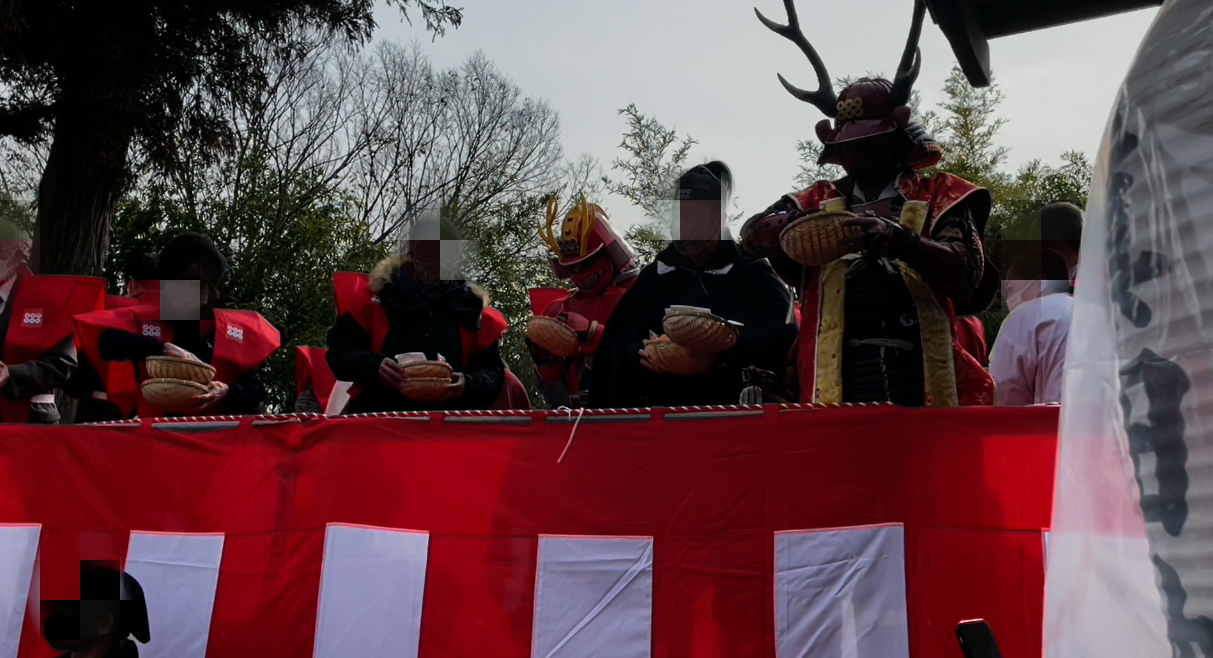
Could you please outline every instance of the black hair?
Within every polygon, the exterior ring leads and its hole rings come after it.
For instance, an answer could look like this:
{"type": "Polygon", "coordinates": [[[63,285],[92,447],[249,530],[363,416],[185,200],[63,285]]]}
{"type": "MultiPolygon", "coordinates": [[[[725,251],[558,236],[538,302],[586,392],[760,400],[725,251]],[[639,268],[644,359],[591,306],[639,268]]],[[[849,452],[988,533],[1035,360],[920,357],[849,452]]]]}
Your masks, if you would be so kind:
{"type": "Polygon", "coordinates": [[[676,183],[679,191],[679,199],[717,199],[726,200],[732,193],[734,182],[731,170],[724,162],[716,160],[690,168],[681,175],[676,183]]]}
{"type": "Polygon", "coordinates": [[[176,279],[191,264],[198,264],[202,273],[199,279],[216,283],[222,280],[227,265],[225,259],[211,240],[200,233],[187,232],[176,237],[165,246],[156,261],[160,276],[165,279],[176,279]]]}
{"type": "Polygon", "coordinates": [[[131,258],[126,265],[124,272],[127,278],[137,281],[154,281],[160,279],[159,270],[156,263],[156,258],[150,254],[145,253],[131,258]]]}
{"type": "Polygon", "coordinates": [[[1027,253],[1014,261],[1008,271],[1008,279],[1017,279],[1026,280],[1038,278],[1053,281],[1069,281],[1069,269],[1065,258],[1058,252],[1047,249],[1042,249],[1027,253]]]}
{"type": "Polygon", "coordinates": [[[1080,250],[1081,240],[1085,219],[1083,211],[1073,203],[1061,201],[1048,204],[1042,208],[1040,215],[1040,239],[1045,242],[1056,240],[1062,241],[1076,251],[1080,250]]]}

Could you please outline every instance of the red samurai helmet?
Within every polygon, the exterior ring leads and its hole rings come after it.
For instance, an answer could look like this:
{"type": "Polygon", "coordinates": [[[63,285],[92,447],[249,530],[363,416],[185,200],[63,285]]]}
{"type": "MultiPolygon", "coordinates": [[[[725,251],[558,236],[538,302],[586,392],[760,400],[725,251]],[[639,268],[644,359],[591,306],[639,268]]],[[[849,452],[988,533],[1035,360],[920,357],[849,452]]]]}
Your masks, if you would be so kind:
{"type": "Polygon", "coordinates": [[[759,19],[766,27],[795,43],[811,62],[818,76],[819,88],[811,93],[793,86],[779,74],[779,80],[792,95],[815,106],[834,121],[824,120],[817,124],[816,132],[824,147],[818,164],[844,164],[841,147],[865,140],[865,144],[886,135],[908,148],[895,150],[903,161],[916,169],[926,169],[942,160],[942,149],[926,132],[922,126],[911,123],[909,105],[913,86],[921,69],[921,57],[918,46],[925,14],[925,0],[916,0],[911,31],[899,66],[893,81],[876,78],[865,78],[853,83],[836,96],[831,79],[820,57],[800,28],[793,0],[783,0],[789,21],[788,25],[780,25],[768,19],[755,9],[759,19]]]}
{"type": "Polygon", "coordinates": [[[557,257],[552,259],[553,268],[558,278],[572,281],[581,292],[591,296],[598,295],[621,275],[635,273],[635,257],[629,246],[613,231],[602,208],[587,201],[585,195],[581,193],[579,203],[566,214],[558,234],[554,231],[557,214],[557,199],[554,195],[549,201],[545,222],[539,225],[540,236],[557,257]]]}

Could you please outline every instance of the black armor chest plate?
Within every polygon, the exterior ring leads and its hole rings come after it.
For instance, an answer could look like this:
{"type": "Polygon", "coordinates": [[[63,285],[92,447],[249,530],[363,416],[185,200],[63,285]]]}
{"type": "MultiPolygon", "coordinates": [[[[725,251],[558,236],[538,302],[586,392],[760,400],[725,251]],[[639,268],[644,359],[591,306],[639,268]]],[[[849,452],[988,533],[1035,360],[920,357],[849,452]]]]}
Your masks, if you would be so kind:
{"type": "MultiPolygon", "coordinates": [[[[891,402],[908,406],[921,406],[924,402],[924,374],[921,336],[916,306],[896,263],[882,260],[855,266],[848,274],[846,290],[842,379],[844,401],[849,403],[868,402],[891,402]]],[[[904,204],[904,198],[898,196],[869,203],[852,205],[849,210],[858,215],[873,215],[896,221],[904,204]]]]}

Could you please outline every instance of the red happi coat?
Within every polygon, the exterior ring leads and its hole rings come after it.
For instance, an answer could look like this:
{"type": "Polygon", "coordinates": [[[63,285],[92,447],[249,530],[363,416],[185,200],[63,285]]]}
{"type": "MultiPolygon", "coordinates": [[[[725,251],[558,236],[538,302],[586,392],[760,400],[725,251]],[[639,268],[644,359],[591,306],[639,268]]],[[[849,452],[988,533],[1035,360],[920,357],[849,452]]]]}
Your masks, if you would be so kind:
{"type": "MultiPolygon", "coordinates": [[[[36,276],[26,270],[19,275],[15,296],[9,302],[11,311],[0,360],[7,364],[18,365],[34,360],[73,335],[73,317],[79,314],[93,312],[104,308],[106,287],[105,279],[89,277],[59,276],[36,276]]],[[[30,400],[10,400],[0,394],[0,421],[7,423],[24,423],[29,420],[30,400]]]]}
{"type": "MultiPolygon", "coordinates": [[[[800,388],[800,402],[838,405],[842,401],[841,362],[846,261],[839,260],[822,267],[804,267],[801,285],[801,329],[798,342],[796,363],[800,388]]],[[[923,343],[927,405],[943,407],[989,405],[993,404],[993,380],[957,340],[957,318],[953,301],[929,288],[911,268],[902,263],[902,274],[918,308],[923,343]]],[[[903,175],[898,182],[900,194],[908,201],[925,202],[929,208],[922,227],[910,227],[929,239],[936,219],[981,189],[958,177],[942,172],[924,180],[916,174],[903,175]]],[[[815,213],[832,201],[845,199],[832,182],[822,181],[807,189],[788,196],[803,213],[815,213]]]]}
{"type": "MultiPolygon", "coordinates": [[[[156,303],[114,309],[78,316],[76,320],[77,341],[101,378],[108,400],[126,416],[137,408],[139,417],[164,417],[163,411],[146,402],[139,391],[139,386],[147,374],[128,361],[108,362],[101,358],[99,343],[101,334],[112,329],[151,338],[163,343],[172,342],[172,326],[161,318],[160,305],[156,303]]],[[[254,311],[214,310],[214,321],[200,321],[202,337],[213,337],[214,347],[211,365],[216,368],[216,381],[231,385],[243,374],[260,366],[280,345],[280,332],[254,311]]]]}
{"type": "Polygon", "coordinates": [[[336,384],[336,379],[326,361],[327,350],[323,348],[304,346],[297,346],[295,350],[296,378],[296,397],[302,396],[305,386],[310,380],[313,393],[322,409],[327,408],[328,402],[336,384]]]}
{"type": "MultiPolygon", "coordinates": [[[[364,273],[336,272],[333,279],[338,316],[349,314],[370,337],[372,350],[379,353],[391,327],[386,313],[370,285],[370,278],[364,273]]],[[[509,329],[503,314],[485,305],[481,314],[479,330],[473,332],[460,324],[461,344],[465,366],[477,354],[491,347],[509,329]]],[[[525,408],[530,407],[524,386],[506,369],[502,392],[493,408],[525,408]]],[[[350,389],[351,399],[357,396],[362,387],[356,385],[350,389]]]]}
{"type": "Polygon", "coordinates": [[[538,373],[543,381],[550,384],[562,383],[573,400],[582,392],[583,378],[587,375],[607,323],[621,300],[637,279],[631,276],[619,285],[611,285],[600,294],[592,297],[587,296],[578,291],[571,292],[561,288],[540,288],[528,290],[533,315],[551,317],[564,323],[580,337],[578,353],[566,367],[564,362],[557,365],[537,367],[538,373]]]}

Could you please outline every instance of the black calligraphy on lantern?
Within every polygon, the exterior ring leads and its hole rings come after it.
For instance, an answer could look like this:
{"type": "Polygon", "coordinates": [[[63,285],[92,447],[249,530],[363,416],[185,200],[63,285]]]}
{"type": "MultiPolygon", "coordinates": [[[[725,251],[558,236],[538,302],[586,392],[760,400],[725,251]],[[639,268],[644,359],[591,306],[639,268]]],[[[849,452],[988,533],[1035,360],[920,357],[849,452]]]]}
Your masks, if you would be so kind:
{"type": "MultiPolygon", "coordinates": [[[[1182,410],[1183,397],[1191,390],[1191,379],[1180,365],[1144,348],[1120,373],[1120,401],[1126,422],[1133,418],[1133,404],[1126,390],[1141,385],[1146,399],[1145,422],[1133,422],[1126,427],[1130,455],[1140,494],[1140,504],[1146,521],[1160,524],[1168,536],[1180,537],[1189,517],[1188,495],[1190,482],[1187,468],[1189,449],[1185,439],[1186,422],[1182,410]],[[1153,455],[1157,493],[1146,493],[1143,481],[1142,456],[1153,455]]],[[[1131,211],[1128,195],[1135,179],[1121,169],[1130,156],[1137,152],[1139,138],[1125,128],[1123,108],[1114,118],[1112,134],[1116,140],[1111,153],[1112,172],[1108,182],[1108,271],[1111,297],[1122,316],[1138,329],[1148,327],[1154,318],[1151,307],[1133,291],[1136,286],[1163,276],[1170,271],[1170,261],[1162,254],[1148,250],[1139,251],[1135,261],[1132,256],[1131,211]]],[[[1164,599],[1168,638],[1175,658],[1213,658],[1213,620],[1206,616],[1188,617],[1184,609],[1189,597],[1178,572],[1152,547],[1152,558],[1164,599]]]]}

